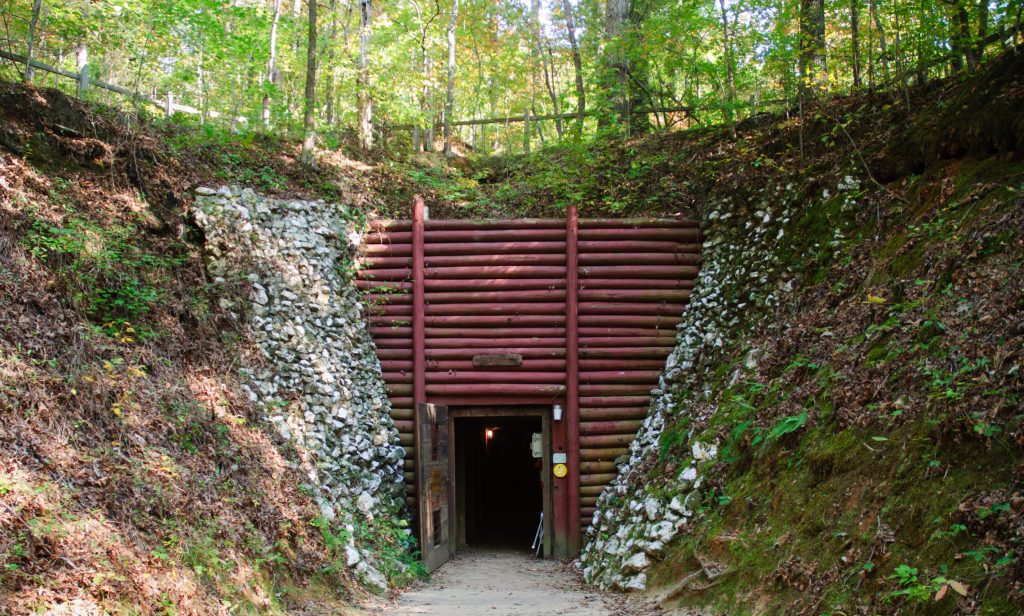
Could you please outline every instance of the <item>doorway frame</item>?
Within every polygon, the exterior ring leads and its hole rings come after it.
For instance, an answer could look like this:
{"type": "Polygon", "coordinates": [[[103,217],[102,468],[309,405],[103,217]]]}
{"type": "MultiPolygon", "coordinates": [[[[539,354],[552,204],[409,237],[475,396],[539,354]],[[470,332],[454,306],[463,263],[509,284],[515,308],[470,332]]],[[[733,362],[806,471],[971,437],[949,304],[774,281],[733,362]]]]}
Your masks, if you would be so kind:
{"type": "Polygon", "coordinates": [[[551,558],[554,552],[554,533],[552,521],[553,512],[552,473],[552,422],[550,406],[532,404],[518,405],[513,402],[486,406],[469,405],[465,406],[448,405],[448,424],[450,448],[449,468],[450,484],[449,502],[453,505],[449,520],[449,534],[452,553],[467,546],[466,529],[466,508],[463,471],[459,464],[459,444],[455,428],[457,419],[469,419],[519,417],[540,417],[542,432],[542,483],[543,487],[542,506],[544,520],[543,533],[543,555],[545,559],[551,558]]]}

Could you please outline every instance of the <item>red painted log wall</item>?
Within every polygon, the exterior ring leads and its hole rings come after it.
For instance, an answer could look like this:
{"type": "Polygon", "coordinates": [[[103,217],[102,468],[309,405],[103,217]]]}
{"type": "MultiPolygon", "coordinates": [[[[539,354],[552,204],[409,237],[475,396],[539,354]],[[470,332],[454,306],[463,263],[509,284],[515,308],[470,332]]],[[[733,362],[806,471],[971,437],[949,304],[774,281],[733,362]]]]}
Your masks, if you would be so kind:
{"type": "Polygon", "coordinates": [[[407,488],[414,499],[414,400],[452,405],[561,404],[565,410],[563,421],[554,423],[553,450],[569,454],[570,475],[554,482],[556,531],[568,534],[570,549],[578,549],[580,528],[589,524],[598,494],[615,477],[616,459],[625,454],[647,412],[651,392],[675,342],[675,332],[699,271],[701,256],[699,225],[694,221],[663,219],[577,219],[573,210],[566,219],[474,220],[422,220],[423,202],[417,199],[415,221],[373,221],[362,245],[357,286],[362,290],[402,445],[407,449],[407,488]],[[522,366],[474,368],[474,354],[517,353],[523,356],[522,366]]]}

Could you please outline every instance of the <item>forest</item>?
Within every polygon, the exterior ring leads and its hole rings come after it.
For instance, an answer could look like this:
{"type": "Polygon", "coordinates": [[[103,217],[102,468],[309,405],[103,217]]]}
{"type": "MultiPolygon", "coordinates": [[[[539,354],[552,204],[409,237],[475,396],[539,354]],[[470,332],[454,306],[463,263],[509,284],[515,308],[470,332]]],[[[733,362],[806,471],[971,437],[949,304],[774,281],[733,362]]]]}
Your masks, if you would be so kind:
{"type": "Polygon", "coordinates": [[[802,99],[863,91],[900,90],[964,71],[974,71],[987,58],[1019,42],[1023,5],[1012,0],[653,0],[478,2],[470,0],[337,0],[311,2],[280,0],[86,1],[5,0],[0,4],[2,75],[76,92],[81,86],[63,77],[34,69],[29,58],[76,76],[88,72],[84,96],[117,105],[133,104],[146,114],[178,116],[183,107],[192,122],[221,121],[240,131],[263,131],[302,136],[309,148],[347,143],[365,152],[389,148],[422,150],[462,148],[488,154],[530,151],[545,144],[609,131],[626,135],[715,124],[795,107],[802,99]],[[123,95],[88,87],[89,81],[116,85],[123,95]]]}
{"type": "Polygon", "coordinates": [[[0,0],[0,616],[56,615],[639,616],[926,614],[1003,616],[1024,609],[1024,0],[0,0]]]}

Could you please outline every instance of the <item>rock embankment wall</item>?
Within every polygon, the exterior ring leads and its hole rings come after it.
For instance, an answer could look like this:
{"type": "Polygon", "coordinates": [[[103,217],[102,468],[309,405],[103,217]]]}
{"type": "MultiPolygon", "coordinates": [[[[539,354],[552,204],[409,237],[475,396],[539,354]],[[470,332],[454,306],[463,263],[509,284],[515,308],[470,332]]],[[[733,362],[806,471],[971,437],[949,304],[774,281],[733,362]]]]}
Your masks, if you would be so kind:
{"type": "Polygon", "coordinates": [[[250,190],[198,188],[194,220],[205,232],[208,271],[221,283],[239,282],[250,290],[250,301],[227,306],[245,325],[256,350],[242,369],[246,389],[275,433],[299,453],[294,463],[300,466],[325,518],[348,529],[347,563],[371,586],[387,586],[368,553],[353,543],[352,521],[358,516],[397,515],[403,498],[402,450],[392,421],[381,370],[351,276],[352,255],[359,236],[344,207],[319,201],[280,200],[263,197],[250,190]]]}
{"type": "Polygon", "coordinates": [[[697,514],[706,495],[705,472],[718,455],[718,444],[695,441],[692,432],[675,436],[691,453],[672,478],[655,484],[645,480],[645,474],[658,459],[667,418],[685,416],[695,425],[708,418],[693,417],[692,402],[711,393],[702,391],[704,375],[714,367],[720,352],[740,327],[748,327],[778,306],[783,295],[792,291],[793,279],[780,258],[778,247],[786,234],[798,197],[789,187],[773,186],[763,188],[759,195],[736,202],[729,198],[707,204],[703,211],[704,263],[677,334],[677,345],[666,361],[666,367],[651,402],[650,411],[630,449],[629,459],[619,467],[618,477],[600,496],[591,526],[587,528],[579,564],[587,581],[599,586],[629,591],[647,588],[646,569],[663,556],[670,544],[686,531],[690,520],[697,514]]]}

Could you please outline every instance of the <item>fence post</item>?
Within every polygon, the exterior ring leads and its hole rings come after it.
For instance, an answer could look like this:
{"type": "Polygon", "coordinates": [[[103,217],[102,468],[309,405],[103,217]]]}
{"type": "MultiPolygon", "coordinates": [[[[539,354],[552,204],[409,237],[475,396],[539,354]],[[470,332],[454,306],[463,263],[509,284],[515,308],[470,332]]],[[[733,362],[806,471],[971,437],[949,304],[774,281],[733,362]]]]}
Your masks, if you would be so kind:
{"type": "Polygon", "coordinates": [[[90,68],[88,63],[82,65],[81,69],[79,70],[77,86],[77,96],[80,100],[84,98],[90,86],[90,68]]]}
{"type": "Polygon", "coordinates": [[[173,115],[174,111],[174,95],[172,91],[168,91],[166,96],[165,109],[165,116],[169,118],[173,115]]]}

